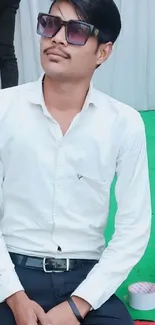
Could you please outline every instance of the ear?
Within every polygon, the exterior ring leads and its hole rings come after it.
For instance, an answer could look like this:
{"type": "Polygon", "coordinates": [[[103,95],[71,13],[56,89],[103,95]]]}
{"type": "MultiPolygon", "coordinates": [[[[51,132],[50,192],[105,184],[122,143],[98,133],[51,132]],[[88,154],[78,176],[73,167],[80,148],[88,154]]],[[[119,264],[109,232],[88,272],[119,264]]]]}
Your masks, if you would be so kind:
{"type": "Polygon", "coordinates": [[[109,42],[105,44],[101,44],[98,49],[97,52],[97,60],[96,64],[99,65],[100,65],[106,61],[109,57],[111,53],[113,48],[113,44],[110,42],[109,42]]]}

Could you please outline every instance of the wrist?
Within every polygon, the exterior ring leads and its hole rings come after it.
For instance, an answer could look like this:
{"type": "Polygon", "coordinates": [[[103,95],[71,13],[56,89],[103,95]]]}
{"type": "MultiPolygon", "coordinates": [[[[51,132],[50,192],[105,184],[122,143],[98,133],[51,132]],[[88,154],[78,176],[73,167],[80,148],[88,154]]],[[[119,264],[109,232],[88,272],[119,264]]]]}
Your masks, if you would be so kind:
{"type": "Polygon", "coordinates": [[[7,298],[6,301],[7,305],[11,308],[12,308],[14,304],[18,302],[23,300],[23,298],[27,297],[24,291],[20,291],[18,292],[17,292],[7,298]]]}
{"type": "Polygon", "coordinates": [[[85,318],[88,313],[89,313],[91,309],[91,305],[88,302],[81,298],[76,296],[73,296],[71,297],[78,309],[80,314],[83,317],[81,318],[85,318]]]}

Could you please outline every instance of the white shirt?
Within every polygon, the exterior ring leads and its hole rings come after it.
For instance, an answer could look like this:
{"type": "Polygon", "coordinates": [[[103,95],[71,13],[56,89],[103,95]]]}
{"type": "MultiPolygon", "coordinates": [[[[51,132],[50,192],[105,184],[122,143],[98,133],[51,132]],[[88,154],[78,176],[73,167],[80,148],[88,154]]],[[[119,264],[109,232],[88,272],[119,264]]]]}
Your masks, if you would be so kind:
{"type": "Polygon", "coordinates": [[[36,82],[0,91],[0,142],[1,178],[0,267],[0,302],[23,288],[15,271],[8,252],[14,252],[32,256],[66,258],[98,259],[99,263],[95,266],[84,281],[73,294],[83,298],[87,301],[97,310],[116,290],[126,278],[133,267],[143,255],[150,235],[151,209],[145,134],[143,122],[137,111],[113,99],[91,87],[82,110],[73,121],[68,131],[64,137],[58,124],[48,112],[44,102],[42,90],[42,77],[36,82]],[[106,226],[109,208],[109,199],[110,187],[116,173],[117,177],[116,198],[118,207],[115,222],[115,234],[106,248],[103,234],[106,226]],[[62,251],[58,251],[58,245],[62,251]]]}

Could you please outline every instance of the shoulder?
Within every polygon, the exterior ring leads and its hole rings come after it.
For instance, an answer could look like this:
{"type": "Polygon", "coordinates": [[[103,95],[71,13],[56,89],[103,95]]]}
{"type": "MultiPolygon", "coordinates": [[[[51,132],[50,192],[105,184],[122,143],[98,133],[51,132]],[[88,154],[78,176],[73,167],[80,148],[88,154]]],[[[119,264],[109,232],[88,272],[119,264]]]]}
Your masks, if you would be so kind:
{"type": "Polygon", "coordinates": [[[29,83],[18,86],[0,90],[0,123],[5,119],[8,114],[14,110],[17,110],[19,105],[19,99],[23,98],[22,99],[24,103],[24,97],[26,100],[26,95],[31,88],[32,90],[34,82],[31,83],[29,83]]]}
{"type": "Polygon", "coordinates": [[[122,131],[122,133],[124,129],[124,133],[133,133],[144,132],[145,128],[143,120],[140,114],[136,109],[113,98],[98,90],[94,89],[93,90],[94,94],[94,98],[96,102],[96,105],[100,112],[102,111],[103,115],[103,119],[105,117],[109,117],[109,118],[114,120],[115,122],[115,126],[118,126],[122,131]]]}

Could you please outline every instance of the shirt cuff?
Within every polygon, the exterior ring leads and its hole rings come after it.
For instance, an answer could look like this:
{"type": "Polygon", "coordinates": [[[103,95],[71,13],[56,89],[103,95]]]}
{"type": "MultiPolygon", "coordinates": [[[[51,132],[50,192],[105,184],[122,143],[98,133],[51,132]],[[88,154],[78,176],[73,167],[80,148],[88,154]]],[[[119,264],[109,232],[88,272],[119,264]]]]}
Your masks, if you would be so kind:
{"type": "Polygon", "coordinates": [[[84,300],[88,303],[89,303],[91,307],[90,310],[91,312],[94,308],[94,310],[99,308],[98,304],[95,300],[94,302],[93,296],[93,292],[92,291],[90,295],[90,292],[87,291],[87,292],[83,290],[81,286],[79,287],[73,292],[71,296],[75,296],[80,298],[84,300]]]}
{"type": "Polygon", "coordinates": [[[97,273],[92,270],[88,275],[86,279],[82,282],[72,294],[71,296],[76,296],[83,299],[84,300],[89,303],[92,308],[92,309],[96,310],[100,308],[115,292],[118,287],[119,287],[118,280],[118,279],[113,280],[115,281],[111,281],[109,277],[103,275],[98,272],[97,273]],[[105,284],[106,282],[106,285],[102,285],[105,284]],[[98,280],[95,279],[97,278],[98,280]]]}
{"type": "Polygon", "coordinates": [[[17,292],[22,291],[24,290],[22,285],[21,284],[19,279],[14,269],[8,272],[4,271],[0,275],[0,303],[4,302],[6,299],[17,292]]]}

